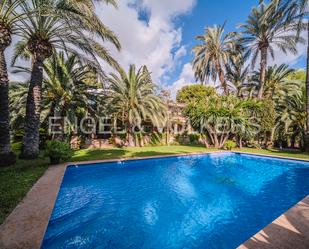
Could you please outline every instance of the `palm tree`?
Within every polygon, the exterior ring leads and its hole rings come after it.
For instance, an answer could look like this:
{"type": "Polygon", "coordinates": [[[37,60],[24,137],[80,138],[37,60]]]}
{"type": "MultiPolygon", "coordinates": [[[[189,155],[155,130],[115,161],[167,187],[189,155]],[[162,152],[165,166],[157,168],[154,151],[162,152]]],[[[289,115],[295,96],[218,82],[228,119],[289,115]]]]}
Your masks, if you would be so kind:
{"type": "MultiPolygon", "coordinates": [[[[42,94],[44,97],[41,104],[41,123],[47,123],[49,117],[54,117],[56,122],[60,127],[63,132],[65,128],[63,122],[65,117],[67,122],[69,122],[70,127],[73,127],[76,117],[83,117],[89,112],[95,114],[95,111],[89,103],[93,100],[94,96],[93,92],[97,89],[97,76],[94,68],[87,64],[82,63],[79,59],[77,55],[72,55],[65,56],[64,52],[62,52],[55,54],[44,63],[44,77],[42,87],[42,94]]],[[[11,93],[11,107],[13,115],[12,123],[15,124],[21,121],[25,115],[26,100],[24,96],[26,95],[25,91],[29,84],[21,83],[12,86],[11,93]]],[[[25,73],[32,74],[30,69],[22,67],[15,67],[18,68],[12,72],[17,73],[25,73]]],[[[66,134],[62,133],[53,134],[53,137],[59,139],[64,139],[66,134]]]]}
{"type": "Polygon", "coordinates": [[[305,132],[306,114],[305,110],[306,108],[306,98],[305,83],[300,81],[293,82],[293,88],[288,85],[289,81],[283,85],[283,89],[286,85],[285,94],[279,95],[276,101],[276,108],[279,118],[277,122],[277,132],[281,137],[281,141],[283,138],[291,140],[291,146],[294,147],[296,139],[298,137],[300,142],[304,141],[305,132]]]}
{"type": "Polygon", "coordinates": [[[122,68],[119,72],[119,75],[112,73],[107,81],[110,83],[110,91],[111,100],[110,105],[114,110],[118,117],[120,117],[127,129],[127,141],[129,146],[135,146],[134,135],[136,128],[139,128],[143,121],[150,120],[154,126],[160,126],[164,124],[166,113],[166,105],[162,99],[156,94],[156,87],[151,79],[150,74],[145,66],[136,71],[136,66],[131,65],[127,74],[122,68]]]}
{"type": "MultiPolygon", "coordinates": [[[[280,96],[285,94],[285,93],[288,89],[292,90],[295,86],[295,82],[291,81],[288,80],[288,77],[296,70],[289,68],[289,66],[285,64],[281,64],[280,66],[276,65],[268,67],[265,74],[265,85],[264,89],[263,96],[268,99],[272,99],[280,97],[280,96]]],[[[252,81],[257,83],[256,85],[257,87],[259,82],[260,76],[260,71],[255,71],[252,78],[252,81]]]]}
{"type": "Polygon", "coordinates": [[[32,59],[32,67],[27,102],[25,125],[25,132],[22,155],[23,158],[36,158],[39,153],[39,134],[41,106],[41,91],[43,79],[43,62],[58,50],[65,50],[72,53],[77,54],[83,59],[90,56],[92,60],[98,63],[97,55],[115,68],[119,67],[117,62],[112,58],[106,49],[96,41],[97,37],[111,42],[116,48],[120,49],[120,45],[115,35],[101,23],[95,14],[91,14],[91,9],[81,14],[80,4],[75,4],[81,1],[47,0],[33,0],[20,3],[19,10],[27,17],[18,23],[19,34],[23,39],[17,43],[13,60],[13,63],[18,56],[21,56],[32,59]]]}
{"type": "Polygon", "coordinates": [[[305,22],[307,33],[307,58],[306,79],[306,113],[306,133],[304,137],[305,146],[305,151],[309,153],[309,21],[308,17],[309,5],[309,1],[307,0],[286,0],[282,2],[286,2],[289,4],[288,15],[288,21],[292,23],[296,22],[298,23],[297,28],[297,38],[300,38],[300,34],[303,29],[304,24],[305,22]]]}
{"type": "MultiPolygon", "coordinates": [[[[295,25],[291,23],[287,25],[286,18],[286,4],[280,4],[280,1],[275,0],[267,4],[262,3],[257,7],[253,9],[245,24],[241,24],[243,37],[241,40],[246,46],[253,56],[252,63],[253,68],[259,55],[260,57],[260,74],[258,94],[258,98],[262,99],[264,90],[267,64],[268,66],[268,59],[269,55],[274,59],[275,55],[274,48],[278,48],[285,53],[291,52],[295,55],[297,53],[296,44],[296,36],[292,33],[295,29],[295,25]]],[[[304,38],[300,38],[299,41],[304,42],[304,38]]]]}
{"type": "MultiPolygon", "coordinates": [[[[93,99],[95,97],[93,93],[97,88],[96,84],[97,78],[95,70],[90,66],[79,61],[77,55],[70,55],[66,58],[63,53],[53,55],[45,64],[44,62],[44,71],[47,73],[43,83],[46,85],[46,93],[47,91],[45,102],[50,104],[50,112],[49,116],[64,118],[66,118],[66,122],[69,122],[71,128],[77,117],[85,117],[87,113],[95,114],[95,111],[90,103],[93,99]]],[[[64,139],[66,134],[62,133],[55,137],[59,139],[64,139]]],[[[60,125],[62,131],[65,131],[65,124],[61,122],[60,125]]]]}
{"type": "Polygon", "coordinates": [[[226,76],[227,80],[231,85],[237,97],[242,97],[243,95],[243,91],[247,84],[248,84],[249,74],[249,65],[245,66],[245,58],[242,57],[244,56],[239,56],[236,58],[232,58],[231,62],[226,66],[226,70],[227,72],[226,76]]]}
{"type": "Polygon", "coordinates": [[[16,33],[16,22],[20,21],[23,15],[14,15],[17,8],[22,1],[20,0],[13,1],[5,0],[0,1],[0,166],[4,166],[14,164],[16,160],[14,153],[12,153],[10,142],[9,110],[8,97],[9,81],[8,77],[7,66],[5,56],[5,52],[6,48],[8,48],[12,41],[12,35],[16,33]]]}
{"type": "Polygon", "coordinates": [[[236,45],[236,33],[232,32],[224,34],[224,25],[222,26],[207,27],[205,30],[205,34],[195,38],[203,43],[194,47],[193,50],[195,57],[193,61],[193,68],[195,72],[195,78],[202,83],[206,83],[210,75],[215,82],[218,76],[225,94],[227,95],[229,93],[227,81],[226,81],[224,68],[228,63],[231,56],[235,53],[236,45]]]}

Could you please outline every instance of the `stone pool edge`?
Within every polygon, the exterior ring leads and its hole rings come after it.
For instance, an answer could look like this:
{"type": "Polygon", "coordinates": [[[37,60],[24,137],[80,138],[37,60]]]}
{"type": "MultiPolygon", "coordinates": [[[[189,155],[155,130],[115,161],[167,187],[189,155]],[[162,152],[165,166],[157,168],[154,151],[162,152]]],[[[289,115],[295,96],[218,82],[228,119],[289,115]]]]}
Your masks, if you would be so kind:
{"type": "Polygon", "coordinates": [[[275,220],[253,236],[236,249],[279,249],[309,249],[309,195],[306,197],[280,216],[275,220]]]}
{"type": "MultiPolygon", "coordinates": [[[[251,153],[235,151],[220,151],[201,152],[156,156],[112,159],[76,162],[71,162],[49,167],[44,174],[34,185],[23,199],[6,219],[0,227],[0,249],[39,249],[43,240],[54,205],[60,188],[65,171],[68,166],[77,165],[97,164],[100,163],[124,161],[141,160],[161,158],[179,157],[183,156],[198,155],[217,153],[225,153],[230,152],[242,154],[248,154],[269,157],[305,161],[309,161],[309,160],[280,156],[265,155],[256,153],[251,153]]],[[[241,249],[247,248],[247,249],[255,247],[238,247],[241,249]]],[[[309,208],[306,213],[309,217],[309,208]]],[[[264,247],[267,248],[278,248],[276,247],[264,247]]]]}

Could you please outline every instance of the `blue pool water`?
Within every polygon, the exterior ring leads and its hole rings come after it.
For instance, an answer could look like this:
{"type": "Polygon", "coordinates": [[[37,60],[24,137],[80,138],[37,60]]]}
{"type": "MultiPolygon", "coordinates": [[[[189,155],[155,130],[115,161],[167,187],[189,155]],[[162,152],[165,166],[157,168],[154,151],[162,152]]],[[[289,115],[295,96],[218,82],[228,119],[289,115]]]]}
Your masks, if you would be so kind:
{"type": "Polygon", "coordinates": [[[42,248],[91,249],[97,248],[134,249],[156,249],[205,248],[212,249],[216,248],[225,249],[235,248],[272,221],[303,198],[309,194],[309,163],[305,162],[270,158],[233,153],[222,153],[205,155],[141,160],[80,166],[72,166],[67,168],[55,206],[43,241],[42,248]]]}

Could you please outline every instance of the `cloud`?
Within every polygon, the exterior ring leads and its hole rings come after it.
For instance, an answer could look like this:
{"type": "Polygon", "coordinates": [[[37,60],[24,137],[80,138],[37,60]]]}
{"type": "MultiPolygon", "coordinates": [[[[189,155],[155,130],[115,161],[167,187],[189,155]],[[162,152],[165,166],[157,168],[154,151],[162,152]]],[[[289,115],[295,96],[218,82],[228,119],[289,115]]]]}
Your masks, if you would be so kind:
{"type": "Polygon", "coordinates": [[[301,37],[306,38],[306,42],[304,44],[298,43],[297,45],[297,49],[298,53],[295,55],[291,53],[286,54],[279,50],[280,49],[275,49],[275,60],[272,60],[272,58],[269,62],[270,65],[278,64],[279,65],[285,63],[283,64],[288,64],[292,66],[299,62],[300,59],[306,55],[307,51],[307,36],[306,32],[302,32],[301,37]]]}
{"type": "Polygon", "coordinates": [[[153,18],[168,19],[169,19],[181,14],[187,13],[193,8],[195,4],[195,0],[166,0],[162,1],[154,0],[142,0],[141,3],[142,7],[146,8],[151,14],[153,18]]]}
{"type": "Polygon", "coordinates": [[[169,88],[171,95],[172,99],[176,99],[177,92],[183,87],[185,86],[194,84],[195,80],[194,73],[192,67],[193,66],[189,63],[186,63],[183,67],[183,68],[178,80],[173,83],[169,88]]]}
{"type": "Polygon", "coordinates": [[[172,71],[177,63],[186,53],[185,47],[181,46],[182,36],[182,32],[181,28],[177,28],[173,22],[173,18],[179,15],[184,14],[192,10],[195,0],[167,0],[163,1],[151,0],[120,0],[118,11],[111,7],[106,7],[106,5],[98,5],[98,14],[106,25],[116,33],[121,43],[122,47],[121,52],[116,51],[111,45],[109,48],[112,54],[124,68],[128,68],[130,64],[135,64],[138,66],[147,65],[152,73],[152,76],[155,82],[162,83],[164,76],[172,71]],[[147,12],[147,20],[141,19],[140,16],[141,11],[147,12]]]}

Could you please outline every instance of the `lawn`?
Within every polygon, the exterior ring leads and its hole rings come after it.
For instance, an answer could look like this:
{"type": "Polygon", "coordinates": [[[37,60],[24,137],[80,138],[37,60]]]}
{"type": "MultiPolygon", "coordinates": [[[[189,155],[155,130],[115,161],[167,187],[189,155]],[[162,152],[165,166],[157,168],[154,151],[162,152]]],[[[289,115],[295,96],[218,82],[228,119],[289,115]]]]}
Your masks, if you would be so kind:
{"type": "Polygon", "coordinates": [[[0,224],[4,221],[5,217],[10,214],[10,213],[15,207],[23,198],[34,184],[43,174],[48,167],[48,160],[41,158],[40,159],[27,161],[19,160],[15,166],[11,167],[0,168],[0,224]]]}
{"type": "MultiPolygon", "coordinates": [[[[22,199],[33,185],[44,173],[48,166],[48,159],[41,156],[39,159],[27,161],[23,160],[18,160],[17,164],[13,167],[0,168],[0,225],[7,216],[22,199]]],[[[71,161],[75,162],[79,161],[98,160],[111,159],[154,156],[171,155],[191,153],[198,153],[215,151],[215,149],[207,149],[202,146],[158,146],[160,147],[127,148],[117,149],[119,148],[101,149],[87,149],[75,151],[71,161]]],[[[246,152],[282,156],[305,159],[309,159],[309,154],[296,151],[261,150],[244,148],[240,151],[246,152]]]]}
{"type": "Polygon", "coordinates": [[[289,157],[292,158],[309,160],[309,153],[299,152],[301,151],[295,150],[282,151],[275,149],[267,149],[269,150],[261,149],[256,149],[244,148],[240,150],[239,149],[233,150],[235,151],[253,153],[268,155],[273,156],[289,157]]]}
{"type": "Polygon", "coordinates": [[[105,150],[99,149],[89,149],[76,151],[72,157],[71,161],[79,161],[100,160],[117,158],[147,157],[148,156],[159,156],[179,154],[194,153],[200,153],[210,151],[217,151],[217,149],[207,149],[203,146],[159,146],[157,147],[136,147],[117,149],[119,148],[103,149],[105,150]]]}

